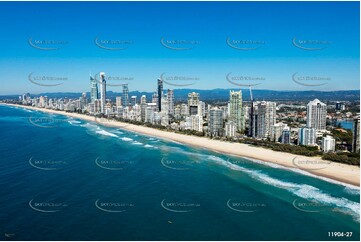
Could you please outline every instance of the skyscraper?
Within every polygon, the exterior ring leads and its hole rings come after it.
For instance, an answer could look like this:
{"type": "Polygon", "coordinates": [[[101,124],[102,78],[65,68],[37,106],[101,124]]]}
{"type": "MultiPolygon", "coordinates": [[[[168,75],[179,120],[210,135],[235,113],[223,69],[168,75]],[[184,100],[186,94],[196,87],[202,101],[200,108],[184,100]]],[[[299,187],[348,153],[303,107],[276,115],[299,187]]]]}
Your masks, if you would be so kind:
{"type": "Polygon", "coordinates": [[[315,145],[316,143],[316,132],[315,128],[312,128],[306,127],[304,128],[300,128],[298,132],[298,144],[301,145],[315,145]]]}
{"type": "Polygon", "coordinates": [[[253,105],[253,109],[251,109],[253,113],[252,118],[251,116],[250,128],[252,128],[251,135],[252,133],[252,137],[257,138],[266,138],[270,136],[271,134],[271,128],[276,122],[276,103],[274,102],[269,102],[264,101],[260,102],[254,102],[253,105]]]}
{"type": "Polygon", "coordinates": [[[316,100],[310,101],[307,105],[307,127],[315,128],[317,130],[325,130],[326,128],[326,123],[327,109],[326,111],[327,106],[319,100],[315,99],[316,100]]]}
{"type": "Polygon", "coordinates": [[[106,85],[105,74],[106,73],[102,72],[100,74],[100,91],[101,99],[100,97],[101,105],[101,113],[104,113],[105,111],[106,94],[106,85]]]}
{"type": "Polygon", "coordinates": [[[209,116],[208,131],[210,136],[214,137],[215,136],[223,136],[223,112],[221,109],[217,108],[212,108],[210,111],[209,116]]]}
{"type": "Polygon", "coordinates": [[[189,115],[197,115],[198,113],[199,97],[199,93],[198,93],[193,92],[188,94],[188,103],[189,115]]]}
{"type": "Polygon", "coordinates": [[[95,103],[93,102],[98,99],[98,88],[97,81],[91,76],[90,75],[91,86],[91,90],[90,95],[91,99],[91,103],[95,103]]]}
{"type": "Polygon", "coordinates": [[[123,87],[122,98],[122,103],[123,107],[128,107],[129,105],[129,93],[128,84],[123,84],[122,87],[123,87]]]}
{"type": "Polygon", "coordinates": [[[234,121],[236,125],[236,130],[240,132],[242,130],[244,130],[244,120],[242,104],[242,92],[241,90],[237,92],[233,91],[230,91],[229,108],[229,119],[230,121],[234,121]]]}
{"type": "Polygon", "coordinates": [[[353,119],[353,127],[352,132],[353,130],[352,147],[352,152],[358,153],[359,151],[360,153],[360,117],[353,119]]]}
{"type": "Polygon", "coordinates": [[[335,140],[332,136],[328,135],[326,137],[322,137],[322,148],[323,152],[334,152],[335,150],[335,140]]]}
{"type": "Polygon", "coordinates": [[[169,109],[169,115],[175,116],[174,115],[174,90],[170,89],[168,89],[167,94],[169,109]]]}
{"type": "Polygon", "coordinates": [[[158,111],[160,112],[162,110],[161,103],[163,95],[163,81],[160,79],[159,78],[157,83],[158,99],[158,111]]]}

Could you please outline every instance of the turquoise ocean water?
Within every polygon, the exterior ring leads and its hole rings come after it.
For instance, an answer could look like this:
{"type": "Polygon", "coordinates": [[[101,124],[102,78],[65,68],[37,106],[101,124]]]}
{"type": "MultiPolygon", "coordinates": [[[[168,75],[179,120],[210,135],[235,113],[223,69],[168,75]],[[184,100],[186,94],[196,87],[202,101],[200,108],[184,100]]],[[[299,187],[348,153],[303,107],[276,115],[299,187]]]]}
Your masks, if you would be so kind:
{"type": "Polygon", "coordinates": [[[88,122],[67,117],[0,105],[0,132],[1,136],[0,157],[0,240],[359,240],[360,194],[358,188],[339,183],[333,183],[307,175],[302,172],[262,162],[221,154],[115,128],[104,127],[95,122],[88,122]],[[340,232],[337,237],[330,237],[330,232],[340,232]]]}

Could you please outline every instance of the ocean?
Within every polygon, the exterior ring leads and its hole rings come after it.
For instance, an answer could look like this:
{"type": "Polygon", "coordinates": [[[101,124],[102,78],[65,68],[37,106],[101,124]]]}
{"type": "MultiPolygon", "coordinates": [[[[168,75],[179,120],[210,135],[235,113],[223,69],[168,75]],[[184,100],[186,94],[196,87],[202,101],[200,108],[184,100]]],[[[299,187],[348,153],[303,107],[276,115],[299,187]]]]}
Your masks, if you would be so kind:
{"type": "Polygon", "coordinates": [[[353,186],[316,178],[295,169],[287,169],[277,165],[222,154],[116,128],[100,126],[97,122],[91,122],[14,107],[0,105],[0,132],[1,136],[0,157],[0,218],[1,240],[360,240],[360,190],[353,186]]]}

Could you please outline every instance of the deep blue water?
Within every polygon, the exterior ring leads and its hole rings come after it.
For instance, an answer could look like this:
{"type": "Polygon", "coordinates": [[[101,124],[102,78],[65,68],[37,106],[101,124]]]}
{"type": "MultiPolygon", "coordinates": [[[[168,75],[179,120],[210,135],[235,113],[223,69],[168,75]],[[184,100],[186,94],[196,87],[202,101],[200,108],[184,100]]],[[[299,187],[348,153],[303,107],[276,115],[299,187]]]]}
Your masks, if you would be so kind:
{"type": "Polygon", "coordinates": [[[95,122],[86,122],[59,115],[53,115],[0,105],[0,132],[1,136],[0,157],[0,235],[2,240],[360,240],[359,225],[359,188],[329,182],[276,166],[220,154],[114,128],[100,126],[95,122]],[[352,232],[352,237],[329,237],[328,232],[352,232]]]}

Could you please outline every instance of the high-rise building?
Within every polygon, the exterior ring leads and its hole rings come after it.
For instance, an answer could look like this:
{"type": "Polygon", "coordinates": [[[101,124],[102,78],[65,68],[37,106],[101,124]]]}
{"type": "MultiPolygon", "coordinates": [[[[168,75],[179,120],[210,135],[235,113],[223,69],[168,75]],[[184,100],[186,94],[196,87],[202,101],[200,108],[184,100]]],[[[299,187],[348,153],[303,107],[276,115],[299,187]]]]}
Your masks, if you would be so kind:
{"type": "Polygon", "coordinates": [[[152,103],[156,103],[157,111],[159,111],[159,110],[158,95],[156,91],[154,94],[153,92],[152,99],[152,103]]]}
{"type": "Polygon", "coordinates": [[[140,101],[141,104],[146,104],[147,102],[146,95],[142,95],[140,101]]]}
{"type": "Polygon", "coordinates": [[[91,76],[90,75],[91,86],[90,99],[91,103],[95,103],[93,102],[98,99],[98,88],[97,81],[91,76]]]}
{"type": "Polygon", "coordinates": [[[360,117],[353,119],[353,125],[352,132],[353,130],[352,147],[352,152],[358,153],[359,151],[360,153],[360,117]]]}
{"type": "Polygon", "coordinates": [[[203,120],[202,116],[198,115],[191,115],[190,118],[190,126],[191,130],[196,130],[194,131],[202,132],[203,130],[203,120]]]}
{"type": "Polygon", "coordinates": [[[189,113],[188,109],[188,105],[186,104],[181,104],[180,111],[180,115],[183,116],[187,116],[189,113]]]}
{"type": "Polygon", "coordinates": [[[174,90],[170,89],[168,89],[167,94],[169,109],[169,115],[174,116],[174,90]]]}
{"type": "Polygon", "coordinates": [[[159,78],[157,81],[157,85],[158,99],[158,111],[160,112],[162,109],[161,105],[161,101],[163,96],[163,83],[162,79],[159,78]]]}
{"type": "Polygon", "coordinates": [[[215,137],[219,136],[223,136],[223,112],[221,109],[217,108],[212,108],[209,113],[208,131],[210,136],[215,137]]]}
{"type": "Polygon", "coordinates": [[[236,127],[236,123],[233,121],[229,121],[225,123],[225,136],[228,137],[234,137],[235,135],[236,127]]]}
{"type": "Polygon", "coordinates": [[[334,152],[335,150],[335,140],[332,136],[328,135],[326,137],[322,137],[322,148],[323,152],[327,153],[328,152],[334,152]]]}
{"type": "Polygon", "coordinates": [[[315,145],[316,143],[316,132],[315,128],[306,127],[304,128],[299,128],[298,135],[298,144],[301,145],[315,145]]]}
{"type": "Polygon", "coordinates": [[[229,106],[229,111],[228,109],[229,115],[229,119],[230,121],[234,121],[236,125],[236,130],[239,132],[243,130],[244,130],[244,120],[242,104],[242,92],[241,90],[237,92],[233,91],[230,91],[229,106]]]}
{"type": "Polygon", "coordinates": [[[199,93],[198,93],[193,92],[188,94],[188,105],[189,115],[197,115],[198,113],[199,101],[199,97],[200,99],[199,93]]]}
{"type": "Polygon", "coordinates": [[[290,144],[291,142],[291,134],[290,129],[289,127],[285,127],[282,132],[281,143],[286,144],[290,144]]]}
{"type": "Polygon", "coordinates": [[[277,123],[272,126],[271,127],[270,136],[270,140],[276,142],[281,142],[283,131],[287,126],[287,124],[281,123],[277,123]]]}
{"type": "Polygon", "coordinates": [[[101,113],[105,113],[106,94],[106,83],[105,74],[106,73],[102,72],[100,74],[100,94],[101,98],[100,96],[101,108],[101,113]]]}
{"type": "Polygon", "coordinates": [[[122,97],[121,96],[117,96],[116,99],[116,107],[121,107],[122,105],[122,97]]]}
{"type": "Polygon", "coordinates": [[[137,105],[137,97],[135,96],[131,96],[131,106],[135,106],[136,103],[137,105]]]}
{"type": "Polygon", "coordinates": [[[315,128],[317,130],[325,130],[326,128],[327,104],[322,103],[320,100],[316,99],[312,101],[310,101],[307,105],[307,127],[315,128]]]}
{"type": "Polygon", "coordinates": [[[251,133],[253,138],[268,138],[271,134],[271,128],[276,122],[276,103],[274,102],[269,102],[264,101],[260,102],[253,102],[252,116],[251,119],[250,125],[250,129],[252,129],[251,133]]]}
{"type": "Polygon", "coordinates": [[[129,93],[128,84],[123,84],[122,86],[123,90],[122,95],[122,103],[123,107],[128,107],[129,105],[129,93]]]}

